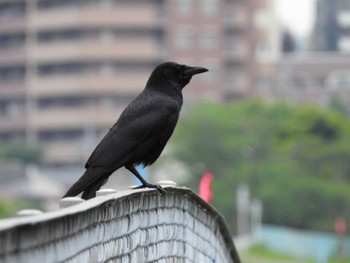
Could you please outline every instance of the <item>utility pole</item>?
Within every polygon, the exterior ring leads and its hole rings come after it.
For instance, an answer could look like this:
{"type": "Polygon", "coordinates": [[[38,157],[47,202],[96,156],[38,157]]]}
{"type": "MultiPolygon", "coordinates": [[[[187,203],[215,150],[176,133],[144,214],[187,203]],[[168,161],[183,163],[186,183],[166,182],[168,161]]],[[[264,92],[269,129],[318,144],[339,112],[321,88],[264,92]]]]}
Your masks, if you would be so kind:
{"type": "Polygon", "coordinates": [[[238,236],[242,236],[248,234],[249,232],[249,224],[250,200],[250,196],[249,189],[247,185],[239,185],[237,191],[237,199],[236,197],[237,203],[237,232],[238,236]]]}

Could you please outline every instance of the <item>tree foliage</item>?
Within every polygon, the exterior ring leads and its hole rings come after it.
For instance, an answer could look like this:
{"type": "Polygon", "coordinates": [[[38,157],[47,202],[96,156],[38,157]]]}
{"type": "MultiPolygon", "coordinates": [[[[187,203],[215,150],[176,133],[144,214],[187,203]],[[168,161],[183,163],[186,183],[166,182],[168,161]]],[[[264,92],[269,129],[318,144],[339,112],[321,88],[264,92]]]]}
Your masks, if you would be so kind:
{"type": "Polygon", "coordinates": [[[10,217],[14,217],[17,211],[30,207],[33,209],[39,209],[43,210],[43,209],[37,202],[24,200],[14,199],[8,199],[1,197],[0,202],[0,219],[10,217]]]}
{"type": "Polygon", "coordinates": [[[333,111],[320,109],[314,106],[294,106],[283,103],[269,104],[254,100],[222,105],[203,103],[196,106],[183,116],[177,128],[173,142],[177,158],[188,164],[194,176],[187,184],[193,187],[197,186],[202,170],[195,168],[203,165],[214,173],[214,204],[226,218],[229,224],[234,225],[235,190],[240,183],[248,184],[254,197],[259,198],[263,201],[264,209],[263,222],[273,224],[288,225],[319,230],[333,230],[334,219],[340,215],[350,217],[350,121],[344,116],[333,111]]]}
{"type": "Polygon", "coordinates": [[[17,142],[19,143],[12,143],[0,144],[0,159],[14,159],[19,160],[25,163],[39,163],[41,158],[42,153],[41,149],[37,146],[29,146],[24,143],[21,143],[17,142]]]}

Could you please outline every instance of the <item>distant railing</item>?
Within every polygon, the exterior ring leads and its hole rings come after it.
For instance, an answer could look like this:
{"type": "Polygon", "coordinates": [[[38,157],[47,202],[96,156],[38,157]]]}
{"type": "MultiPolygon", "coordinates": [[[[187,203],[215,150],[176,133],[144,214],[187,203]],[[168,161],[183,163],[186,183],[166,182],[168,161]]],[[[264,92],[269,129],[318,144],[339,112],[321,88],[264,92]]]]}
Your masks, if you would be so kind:
{"type": "MultiPolygon", "coordinates": [[[[295,258],[304,258],[312,259],[316,262],[328,262],[333,257],[339,257],[350,258],[350,236],[338,236],[335,234],[324,232],[320,232],[298,229],[287,227],[267,225],[262,225],[260,236],[260,241],[265,247],[281,254],[288,255],[295,258]]],[[[342,262],[340,258],[338,262],[342,262]]]]}
{"type": "Polygon", "coordinates": [[[167,194],[163,196],[154,190],[136,190],[124,191],[95,198],[57,211],[23,217],[0,220],[0,263],[37,262],[200,262],[229,262],[240,263],[239,258],[226,224],[216,210],[201,199],[192,191],[186,188],[166,187],[167,194]]]}

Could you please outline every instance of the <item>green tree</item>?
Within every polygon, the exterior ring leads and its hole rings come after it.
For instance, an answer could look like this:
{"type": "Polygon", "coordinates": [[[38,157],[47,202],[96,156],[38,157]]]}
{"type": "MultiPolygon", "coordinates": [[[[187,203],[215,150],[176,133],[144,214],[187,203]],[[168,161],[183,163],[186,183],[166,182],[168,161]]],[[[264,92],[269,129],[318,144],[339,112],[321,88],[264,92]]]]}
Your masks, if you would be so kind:
{"type": "MultiPolygon", "coordinates": [[[[333,111],[323,110],[313,106],[294,106],[283,103],[269,104],[255,100],[246,102],[238,102],[222,105],[207,103],[200,104],[191,109],[181,120],[177,128],[173,142],[177,158],[188,164],[191,169],[199,166],[195,164],[203,164],[214,173],[214,204],[234,227],[234,193],[239,183],[245,183],[249,185],[255,197],[262,199],[264,204],[264,222],[285,225],[294,225],[300,227],[329,230],[333,229],[333,220],[341,214],[350,217],[350,161],[350,121],[342,115],[333,111]]],[[[193,169],[194,176],[186,184],[195,188],[198,184],[201,173],[198,169],[193,169]]]]}
{"type": "Polygon", "coordinates": [[[42,152],[42,150],[37,146],[28,146],[24,143],[17,142],[13,143],[0,144],[0,159],[16,159],[21,161],[25,163],[39,163],[41,158],[42,152]]]}
{"type": "Polygon", "coordinates": [[[42,209],[42,207],[37,203],[33,201],[15,200],[12,199],[10,200],[2,198],[0,201],[0,218],[4,218],[11,217],[15,216],[15,213],[20,210],[29,208],[30,207],[34,209],[42,209]]]}

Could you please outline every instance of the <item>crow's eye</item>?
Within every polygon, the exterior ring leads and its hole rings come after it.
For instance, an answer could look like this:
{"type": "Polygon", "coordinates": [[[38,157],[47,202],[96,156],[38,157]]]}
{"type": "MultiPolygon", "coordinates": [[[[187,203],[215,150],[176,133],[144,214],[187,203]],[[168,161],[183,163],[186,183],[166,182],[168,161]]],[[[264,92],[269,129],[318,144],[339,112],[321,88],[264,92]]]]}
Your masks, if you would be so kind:
{"type": "Polygon", "coordinates": [[[176,65],[176,70],[179,71],[183,70],[182,69],[182,66],[178,65],[177,67],[176,65]]]}

